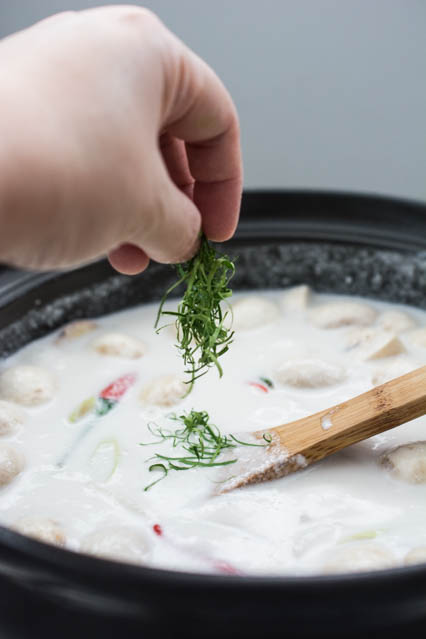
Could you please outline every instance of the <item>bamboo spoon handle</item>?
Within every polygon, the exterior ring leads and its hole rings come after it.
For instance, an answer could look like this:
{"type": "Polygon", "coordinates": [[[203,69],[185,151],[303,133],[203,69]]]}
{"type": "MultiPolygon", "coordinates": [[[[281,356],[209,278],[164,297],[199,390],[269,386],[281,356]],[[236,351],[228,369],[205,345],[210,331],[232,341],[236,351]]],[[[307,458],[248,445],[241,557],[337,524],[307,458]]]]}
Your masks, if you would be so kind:
{"type": "Polygon", "coordinates": [[[423,367],[374,388],[347,401],[299,420],[270,429],[279,437],[281,443],[287,450],[290,455],[303,455],[308,465],[346,447],[405,423],[426,413],[426,366],[423,367]]]}
{"type": "Polygon", "coordinates": [[[426,414],[426,366],[390,381],[354,398],[305,418],[273,428],[255,433],[256,438],[260,438],[268,433],[272,436],[271,450],[265,449],[260,467],[243,472],[223,486],[223,493],[238,487],[284,476],[315,462],[348,446],[395,427],[426,414]]]}
{"type": "Polygon", "coordinates": [[[308,465],[346,447],[405,423],[426,413],[426,366],[423,367],[374,388],[342,403],[305,418],[270,429],[278,436],[290,455],[303,455],[308,465]]]}

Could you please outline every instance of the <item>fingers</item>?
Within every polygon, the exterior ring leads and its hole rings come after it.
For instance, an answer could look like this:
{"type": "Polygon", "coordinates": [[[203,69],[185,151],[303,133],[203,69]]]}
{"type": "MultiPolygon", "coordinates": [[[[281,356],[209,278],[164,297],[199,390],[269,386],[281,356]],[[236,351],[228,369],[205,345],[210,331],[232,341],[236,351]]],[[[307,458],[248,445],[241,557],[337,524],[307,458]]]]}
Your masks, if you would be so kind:
{"type": "Polygon", "coordinates": [[[212,240],[221,241],[228,239],[233,235],[238,221],[242,187],[242,166],[238,120],[235,108],[227,91],[212,70],[192,52],[184,47],[179,66],[179,73],[174,73],[175,90],[170,92],[171,98],[166,110],[166,126],[169,134],[185,141],[190,173],[194,179],[193,200],[201,213],[204,233],[212,240]]]}
{"type": "Polygon", "coordinates": [[[131,244],[123,244],[111,251],[108,256],[111,265],[118,271],[127,275],[134,275],[139,273],[146,269],[149,263],[149,258],[143,250],[131,244]]]}
{"type": "Polygon", "coordinates": [[[170,177],[179,189],[192,199],[193,195],[194,180],[190,172],[185,144],[183,141],[173,137],[170,134],[166,133],[160,137],[160,149],[170,177]]]}
{"type": "Polygon", "coordinates": [[[172,56],[174,63],[178,62],[179,74],[173,66],[173,73],[165,73],[167,95],[171,96],[165,110],[163,129],[167,132],[160,136],[156,176],[151,185],[152,199],[148,216],[149,224],[140,228],[131,241],[141,247],[149,257],[159,262],[179,262],[189,259],[197,249],[201,224],[208,238],[221,242],[232,236],[238,221],[242,186],[242,171],[238,121],[235,108],[226,90],[211,69],[183,46],[183,57],[172,56]]]}

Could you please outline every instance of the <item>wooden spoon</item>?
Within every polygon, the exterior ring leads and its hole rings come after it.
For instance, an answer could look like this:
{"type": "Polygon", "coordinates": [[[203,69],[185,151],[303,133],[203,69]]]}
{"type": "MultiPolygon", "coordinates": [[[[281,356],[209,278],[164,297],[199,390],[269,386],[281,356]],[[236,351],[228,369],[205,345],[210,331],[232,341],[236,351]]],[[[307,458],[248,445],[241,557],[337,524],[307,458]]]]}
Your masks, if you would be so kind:
{"type": "Polygon", "coordinates": [[[255,440],[261,443],[268,434],[272,439],[270,446],[252,448],[249,457],[227,468],[238,471],[223,482],[219,492],[228,492],[236,488],[285,476],[324,458],[346,447],[426,414],[426,366],[394,379],[354,398],[304,418],[273,428],[253,433],[255,440]]]}

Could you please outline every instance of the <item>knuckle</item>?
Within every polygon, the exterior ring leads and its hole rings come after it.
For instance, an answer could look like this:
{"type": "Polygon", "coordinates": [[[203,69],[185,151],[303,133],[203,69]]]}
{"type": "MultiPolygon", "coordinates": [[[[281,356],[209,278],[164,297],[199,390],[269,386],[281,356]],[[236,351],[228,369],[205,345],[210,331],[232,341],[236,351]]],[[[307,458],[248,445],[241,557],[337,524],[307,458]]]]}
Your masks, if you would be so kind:
{"type": "Polygon", "coordinates": [[[130,5],[125,5],[119,8],[119,20],[127,26],[139,28],[146,25],[161,24],[161,22],[155,13],[148,9],[147,8],[130,5]]]}

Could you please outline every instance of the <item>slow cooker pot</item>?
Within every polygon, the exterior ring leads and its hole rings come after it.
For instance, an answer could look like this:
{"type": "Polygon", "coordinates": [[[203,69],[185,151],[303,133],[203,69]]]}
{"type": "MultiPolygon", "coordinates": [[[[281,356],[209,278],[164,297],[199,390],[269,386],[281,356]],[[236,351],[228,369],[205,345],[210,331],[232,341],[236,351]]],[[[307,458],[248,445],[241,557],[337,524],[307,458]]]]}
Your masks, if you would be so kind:
{"type": "MultiPolygon", "coordinates": [[[[414,637],[424,637],[426,629],[426,565],[359,574],[305,577],[246,577],[188,574],[135,566],[93,558],[42,544],[0,527],[0,631],[2,637],[119,637],[199,637],[207,638],[338,637],[379,636],[400,637],[407,631],[414,637]]],[[[234,288],[278,288],[307,282],[317,291],[360,295],[426,308],[426,205],[387,198],[338,193],[269,191],[244,194],[241,221],[235,238],[226,245],[226,251],[238,259],[234,288]]],[[[74,318],[96,316],[144,302],[158,300],[173,276],[171,267],[153,263],[142,276],[128,277],[114,273],[105,260],[70,272],[32,274],[3,269],[0,273],[0,355],[6,355],[74,318]]]]}

